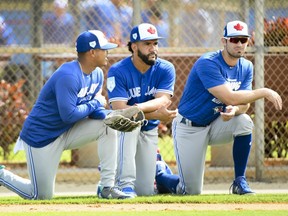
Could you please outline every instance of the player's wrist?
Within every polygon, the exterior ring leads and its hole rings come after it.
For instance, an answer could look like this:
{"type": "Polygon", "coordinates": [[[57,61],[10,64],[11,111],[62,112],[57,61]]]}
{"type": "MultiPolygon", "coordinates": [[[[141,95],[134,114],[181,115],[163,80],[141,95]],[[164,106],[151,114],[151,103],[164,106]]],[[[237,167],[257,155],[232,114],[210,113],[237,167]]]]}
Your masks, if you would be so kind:
{"type": "Polygon", "coordinates": [[[142,110],[141,107],[141,105],[137,103],[136,103],[133,105],[137,107],[141,110],[142,110]]]}
{"type": "Polygon", "coordinates": [[[235,112],[236,113],[238,113],[240,109],[239,106],[234,106],[235,112]]]}
{"type": "Polygon", "coordinates": [[[94,99],[88,102],[88,104],[89,104],[91,108],[91,112],[101,107],[103,107],[104,108],[100,101],[96,100],[98,99],[94,99]]]}

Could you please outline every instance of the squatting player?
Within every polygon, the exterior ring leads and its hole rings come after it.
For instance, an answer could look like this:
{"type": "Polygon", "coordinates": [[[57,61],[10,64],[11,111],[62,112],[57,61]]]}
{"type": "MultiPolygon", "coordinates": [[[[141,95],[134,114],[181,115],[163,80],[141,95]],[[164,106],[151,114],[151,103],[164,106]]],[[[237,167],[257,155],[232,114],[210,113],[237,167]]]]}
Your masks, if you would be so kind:
{"type": "Polygon", "coordinates": [[[97,139],[98,147],[98,154],[102,168],[101,173],[101,181],[103,189],[99,195],[102,198],[109,198],[122,199],[131,197],[114,187],[117,158],[117,132],[105,126],[102,119],[105,118],[104,104],[105,106],[104,98],[101,94],[104,76],[101,67],[106,66],[108,61],[107,57],[109,49],[117,48],[117,44],[109,43],[102,32],[98,30],[82,32],[78,37],[76,43],[76,48],[78,55],[78,59],[65,63],[58,68],[45,84],[41,91],[37,100],[24,124],[16,145],[17,149],[24,149],[26,154],[27,164],[30,179],[25,179],[20,177],[5,169],[0,164],[0,185],[2,185],[26,199],[50,199],[53,197],[56,174],[63,150],[79,148],[97,139]]]}
{"type": "Polygon", "coordinates": [[[282,110],[282,100],[278,93],[268,88],[263,88],[252,90],[253,66],[251,62],[243,58],[249,39],[247,24],[240,21],[231,21],[225,26],[222,41],[224,49],[219,51],[206,53],[196,61],[190,73],[181,99],[178,108],[179,113],[173,121],[172,128],[174,143],[174,149],[178,167],[179,177],[174,175],[168,175],[162,170],[157,170],[156,178],[157,184],[165,187],[174,193],[185,194],[199,194],[202,192],[207,145],[214,145],[228,143],[233,143],[233,154],[235,179],[232,185],[232,193],[241,195],[246,194],[254,194],[247,184],[245,174],[252,141],[252,135],[253,123],[250,117],[246,113],[250,103],[262,98],[265,98],[272,102],[277,110],[282,110]]]}
{"type": "Polygon", "coordinates": [[[156,161],[156,154],[158,139],[158,127],[159,121],[168,122],[175,118],[177,110],[168,110],[174,90],[175,76],[175,69],[172,63],[157,57],[158,53],[158,41],[161,37],[158,36],[157,29],[152,25],[148,23],[143,23],[131,29],[130,40],[128,44],[128,48],[132,55],[111,66],[108,72],[107,84],[109,101],[113,109],[122,109],[131,106],[138,106],[145,114],[146,119],[149,120],[147,124],[132,132],[120,133],[119,140],[119,148],[116,184],[126,193],[134,196],[139,195],[154,195],[154,184],[156,161]]]}

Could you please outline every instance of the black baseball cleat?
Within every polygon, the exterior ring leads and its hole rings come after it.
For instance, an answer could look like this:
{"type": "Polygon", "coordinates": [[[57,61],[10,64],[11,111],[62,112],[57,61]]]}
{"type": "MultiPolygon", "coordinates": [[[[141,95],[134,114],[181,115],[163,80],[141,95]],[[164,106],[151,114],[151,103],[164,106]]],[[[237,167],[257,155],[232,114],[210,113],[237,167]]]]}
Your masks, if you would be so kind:
{"type": "Polygon", "coordinates": [[[231,185],[229,190],[231,194],[231,187],[232,189],[232,194],[243,195],[255,195],[256,193],[251,190],[247,182],[245,177],[244,176],[240,176],[238,177],[233,181],[232,185],[231,185]]]}

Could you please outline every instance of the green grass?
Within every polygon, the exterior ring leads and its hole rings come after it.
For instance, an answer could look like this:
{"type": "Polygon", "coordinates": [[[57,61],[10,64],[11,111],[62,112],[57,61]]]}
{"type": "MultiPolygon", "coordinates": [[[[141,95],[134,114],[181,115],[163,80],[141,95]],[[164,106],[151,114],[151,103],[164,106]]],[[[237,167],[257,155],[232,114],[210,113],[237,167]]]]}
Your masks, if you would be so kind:
{"type": "Polygon", "coordinates": [[[95,215],[107,216],[114,215],[138,215],[142,216],[147,215],[157,216],[168,215],[187,216],[185,215],[201,216],[205,215],[210,216],[226,216],[230,215],[239,216],[264,216],[268,215],[287,216],[287,210],[246,210],[240,209],[236,206],[234,210],[214,210],[212,206],[211,209],[203,210],[178,211],[174,210],[169,210],[169,206],[163,210],[159,211],[153,210],[153,204],[191,204],[255,204],[260,203],[273,204],[280,204],[288,205],[288,194],[258,194],[255,196],[221,195],[221,194],[212,195],[207,195],[187,196],[165,195],[159,195],[147,197],[138,197],[134,199],[122,200],[111,200],[99,199],[94,196],[57,196],[51,200],[36,200],[28,201],[16,196],[10,197],[1,197],[0,201],[0,214],[6,216],[19,215],[24,216],[29,215],[58,215],[64,215],[75,216],[82,215],[86,216],[95,215]],[[45,211],[41,209],[41,205],[53,205],[53,209],[58,208],[56,207],[61,204],[67,206],[67,210],[69,210],[69,205],[83,205],[91,207],[91,211],[78,211],[66,212],[58,210],[56,211],[45,211]],[[134,206],[135,210],[129,210],[129,213],[123,206],[123,209],[119,211],[111,208],[111,211],[103,210],[101,212],[101,204],[109,204],[113,205],[122,204],[136,204],[134,206]],[[24,211],[18,212],[4,212],[1,207],[8,206],[13,210],[13,205],[32,205],[35,207],[29,208],[29,212],[24,211]],[[137,210],[137,204],[151,204],[151,211],[147,210],[137,210]],[[94,207],[96,211],[92,211],[94,207]]]}
{"type": "Polygon", "coordinates": [[[205,194],[201,195],[189,195],[185,196],[167,195],[159,195],[144,197],[136,197],[135,199],[117,200],[112,199],[110,200],[104,199],[100,199],[95,196],[56,196],[51,200],[25,200],[17,196],[5,197],[1,197],[0,201],[0,205],[11,205],[11,203],[16,204],[24,205],[29,204],[98,204],[119,204],[123,203],[136,204],[145,203],[151,204],[156,203],[160,204],[169,203],[177,203],[181,204],[190,203],[197,204],[195,203],[204,204],[228,204],[239,203],[243,204],[256,203],[284,203],[288,204],[288,194],[258,194],[255,196],[241,196],[237,195],[217,194],[205,194]]]}

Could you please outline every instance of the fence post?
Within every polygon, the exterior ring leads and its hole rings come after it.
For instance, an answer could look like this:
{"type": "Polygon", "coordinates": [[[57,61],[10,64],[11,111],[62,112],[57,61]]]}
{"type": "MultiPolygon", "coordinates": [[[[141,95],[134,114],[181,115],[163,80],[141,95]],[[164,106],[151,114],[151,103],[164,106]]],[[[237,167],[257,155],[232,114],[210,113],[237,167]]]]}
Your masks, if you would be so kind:
{"type": "MultiPolygon", "coordinates": [[[[265,0],[255,0],[255,46],[256,50],[255,55],[255,88],[264,88],[264,6],[265,0]]],[[[264,126],[265,122],[264,115],[264,99],[255,101],[255,136],[256,140],[255,141],[256,146],[255,151],[255,159],[256,165],[255,169],[256,173],[256,180],[260,181],[259,180],[263,179],[264,161],[265,154],[264,147],[264,126]]]]}
{"type": "Polygon", "coordinates": [[[133,3],[133,17],[132,24],[133,26],[138,25],[141,23],[141,4],[140,0],[134,0],[133,3]]]}
{"type": "MultiPolygon", "coordinates": [[[[43,1],[41,0],[30,0],[30,14],[32,23],[31,27],[32,43],[32,47],[35,48],[40,48],[42,43],[41,39],[42,37],[42,7],[43,1]]],[[[35,69],[35,73],[31,76],[33,79],[32,83],[34,83],[34,87],[30,90],[34,92],[32,92],[31,97],[32,101],[36,101],[36,99],[42,87],[43,83],[43,79],[40,60],[35,57],[35,55],[33,55],[32,61],[32,65],[35,69]]]]}

